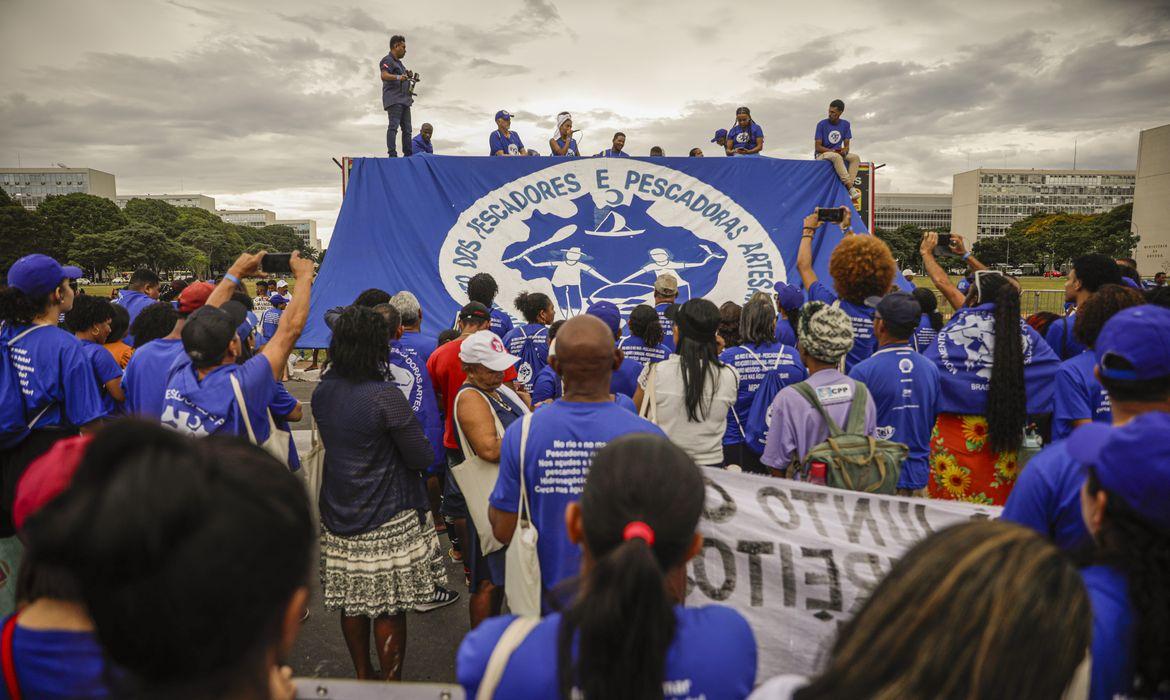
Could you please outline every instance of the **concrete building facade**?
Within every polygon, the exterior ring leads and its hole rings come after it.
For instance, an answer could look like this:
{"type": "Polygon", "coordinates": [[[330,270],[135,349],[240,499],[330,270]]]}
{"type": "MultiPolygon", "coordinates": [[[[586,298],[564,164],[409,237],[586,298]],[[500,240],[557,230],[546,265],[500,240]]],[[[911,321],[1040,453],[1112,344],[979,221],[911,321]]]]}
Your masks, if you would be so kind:
{"type": "Polygon", "coordinates": [[[115,176],[110,173],[89,168],[47,167],[37,168],[0,168],[0,186],[13,200],[29,209],[35,209],[47,196],[77,193],[84,193],[115,200],[116,194],[115,176]]]}
{"type": "Polygon", "coordinates": [[[270,210],[256,208],[243,210],[219,210],[215,213],[228,223],[260,228],[276,223],[276,213],[270,210]]]}
{"type": "Polygon", "coordinates": [[[1170,124],[1140,132],[1139,150],[1131,229],[1140,239],[1134,255],[1140,272],[1144,275],[1151,276],[1159,271],[1170,272],[1170,124]]]}
{"type": "Polygon", "coordinates": [[[1134,200],[1135,171],[1088,170],[986,169],[982,168],[953,175],[951,232],[981,238],[1003,236],[1013,223],[1037,212],[1089,214],[1101,213],[1134,200]]]}
{"type": "Polygon", "coordinates": [[[317,234],[317,221],[309,219],[297,219],[295,220],[277,220],[274,224],[290,226],[304,242],[314,250],[321,251],[321,246],[317,234]]]}
{"type": "Polygon", "coordinates": [[[903,225],[914,225],[926,230],[945,228],[949,227],[951,223],[952,199],[950,194],[900,193],[883,193],[879,192],[874,199],[875,207],[875,227],[891,231],[903,225]]]}
{"type": "Polygon", "coordinates": [[[207,195],[190,193],[180,193],[176,194],[142,194],[118,195],[115,200],[120,208],[124,208],[131,199],[141,199],[160,200],[177,207],[194,207],[203,209],[215,213],[215,199],[207,195]]]}

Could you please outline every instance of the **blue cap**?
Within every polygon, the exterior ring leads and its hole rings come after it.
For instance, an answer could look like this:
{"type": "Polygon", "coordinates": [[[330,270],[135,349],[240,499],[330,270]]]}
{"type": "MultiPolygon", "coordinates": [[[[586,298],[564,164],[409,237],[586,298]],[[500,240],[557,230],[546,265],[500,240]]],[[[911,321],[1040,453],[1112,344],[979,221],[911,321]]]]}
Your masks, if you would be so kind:
{"type": "Polygon", "coordinates": [[[889,293],[883,297],[873,296],[865,299],[865,305],[876,310],[883,320],[896,326],[906,326],[915,327],[920,323],[922,313],[920,304],[911,293],[899,290],[889,293]]]}
{"type": "Polygon", "coordinates": [[[804,295],[800,288],[783,282],[777,282],[774,287],[780,307],[787,312],[799,309],[804,303],[804,295]]]}
{"type": "Polygon", "coordinates": [[[959,292],[963,294],[967,294],[972,284],[972,280],[968,277],[963,277],[957,284],[957,288],[959,292]]]}
{"type": "Polygon", "coordinates": [[[279,304],[285,304],[285,305],[289,303],[289,299],[279,294],[272,294],[268,299],[270,303],[274,305],[279,304]]]}
{"type": "Polygon", "coordinates": [[[30,296],[38,296],[47,294],[58,288],[63,280],[81,278],[83,274],[80,268],[72,266],[63,266],[51,257],[41,254],[30,254],[19,259],[10,267],[7,275],[8,285],[30,296]]]}
{"type": "Polygon", "coordinates": [[[602,320],[611,330],[616,338],[620,334],[621,318],[621,314],[620,310],[614,303],[607,301],[600,301],[592,304],[586,310],[586,314],[594,316],[602,320]]]}
{"type": "Polygon", "coordinates": [[[1170,442],[1164,438],[1170,433],[1170,413],[1150,412],[1138,416],[1121,426],[1116,427],[1102,423],[1090,423],[1075,430],[1068,440],[1067,452],[1083,464],[1092,466],[1102,487],[1112,495],[1121,499],[1144,520],[1162,530],[1170,533],[1170,451],[1170,442]]]}
{"type": "Polygon", "coordinates": [[[510,120],[514,115],[510,113],[505,110],[500,110],[496,112],[495,117],[496,120],[502,119],[506,119],[510,120]]]}
{"type": "Polygon", "coordinates": [[[1122,276],[1121,279],[1122,284],[1125,286],[1136,289],[1141,289],[1140,285],[1136,281],[1131,278],[1127,276],[1122,276]]]}
{"type": "Polygon", "coordinates": [[[1154,305],[1141,305],[1122,310],[1110,318],[1102,328],[1095,344],[1094,350],[1101,375],[1105,378],[1126,381],[1140,381],[1170,376],[1170,309],[1154,305]]]}
{"type": "Polygon", "coordinates": [[[719,129],[715,131],[714,137],[711,141],[711,143],[717,143],[719,138],[726,138],[728,131],[725,129],[719,129]]]}

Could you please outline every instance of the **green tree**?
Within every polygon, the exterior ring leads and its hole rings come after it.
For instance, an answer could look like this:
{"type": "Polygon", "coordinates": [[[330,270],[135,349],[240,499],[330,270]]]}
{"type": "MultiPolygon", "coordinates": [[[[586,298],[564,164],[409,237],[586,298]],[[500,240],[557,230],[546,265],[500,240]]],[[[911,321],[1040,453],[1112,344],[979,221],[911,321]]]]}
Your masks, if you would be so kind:
{"type": "Polygon", "coordinates": [[[206,227],[201,227],[184,231],[177,236],[177,240],[183,244],[197,249],[202,252],[203,256],[206,261],[207,269],[193,270],[207,277],[211,271],[226,270],[245,248],[243,241],[235,231],[206,227]]]}
{"type": "Polygon", "coordinates": [[[108,268],[113,265],[118,257],[118,240],[116,231],[101,231],[89,233],[81,233],[73,237],[68,258],[82,267],[91,276],[97,279],[104,279],[108,268]]]}
{"type": "Polygon", "coordinates": [[[295,250],[302,251],[307,247],[291,226],[277,224],[263,227],[260,232],[265,238],[264,242],[269,246],[267,249],[272,252],[291,252],[295,250]]]}
{"type": "Polygon", "coordinates": [[[181,244],[158,227],[136,223],[109,233],[114,239],[113,264],[122,269],[133,269],[145,267],[154,271],[175,269],[187,265],[198,252],[194,248],[181,244]]]}
{"type": "Polygon", "coordinates": [[[127,225],[127,219],[121,210],[111,201],[105,198],[82,193],[73,193],[61,196],[48,196],[37,208],[38,213],[50,223],[71,237],[83,233],[110,231],[127,225]]]}
{"type": "Polygon", "coordinates": [[[125,216],[131,224],[142,224],[152,226],[168,233],[175,233],[180,212],[179,208],[161,200],[135,198],[128,201],[124,210],[125,216]]]}
{"type": "Polygon", "coordinates": [[[902,268],[912,267],[918,270],[921,266],[921,259],[918,251],[923,232],[920,227],[910,224],[906,224],[892,230],[875,228],[874,235],[885,242],[889,247],[894,257],[898,261],[902,268]]]}
{"type": "Polygon", "coordinates": [[[13,201],[6,191],[0,188],[0,207],[10,205],[14,203],[13,201]]]}
{"type": "Polygon", "coordinates": [[[31,211],[18,204],[11,204],[0,206],[0,270],[6,271],[18,259],[31,253],[41,253],[49,255],[59,260],[67,259],[68,247],[62,240],[58,232],[35,211],[31,211]]]}

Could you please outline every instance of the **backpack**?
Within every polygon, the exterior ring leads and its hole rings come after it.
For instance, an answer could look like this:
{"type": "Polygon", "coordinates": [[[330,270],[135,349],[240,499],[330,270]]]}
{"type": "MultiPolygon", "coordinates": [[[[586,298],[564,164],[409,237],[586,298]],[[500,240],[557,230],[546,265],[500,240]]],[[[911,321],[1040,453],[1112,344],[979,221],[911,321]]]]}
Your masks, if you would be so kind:
{"type": "Polygon", "coordinates": [[[520,359],[517,365],[517,381],[524,387],[526,391],[531,392],[533,384],[537,375],[547,363],[547,354],[542,357],[539,351],[537,341],[542,338],[547,349],[547,327],[542,328],[529,336],[523,326],[516,328],[524,339],[522,346],[517,354],[520,359]]]}
{"type": "Polygon", "coordinates": [[[771,404],[775,397],[787,384],[778,372],[781,362],[785,357],[783,353],[779,353],[774,364],[769,370],[758,355],[744,346],[739,347],[750,353],[765,370],[765,374],[755,393],[747,415],[746,423],[740,427],[747,446],[758,455],[763,453],[771,419],[771,404]]]}
{"type": "Polygon", "coordinates": [[[844,431],[833,421],[819,400],[813,388],[806,381],[794,385],[795,390],[819,412],[829,429],[829,438],[814,447],[802,459],[794,457],[788,471],[789,478],[797,474],[806,481],[814,463],[825,465],[826,486],[859,492],[891,495],[896,493],[901,467],[908,455],[908,446],[864,434],[866,404],[869,392],[862,382],[854,382],[854,393],[844,431]]]}
{"type": "Polygon", "coordinates": [[[0,343],[0,386],[15,388],[0,400],[0,449],[8,449],[14,447],[27,437],[32,427],[55,403],[51,401],[30,421],[26,412],[19,374],[11,358],[10,349],[11,345],[28,334],[49,326],[33,325],[4,342],[0,343]]]}

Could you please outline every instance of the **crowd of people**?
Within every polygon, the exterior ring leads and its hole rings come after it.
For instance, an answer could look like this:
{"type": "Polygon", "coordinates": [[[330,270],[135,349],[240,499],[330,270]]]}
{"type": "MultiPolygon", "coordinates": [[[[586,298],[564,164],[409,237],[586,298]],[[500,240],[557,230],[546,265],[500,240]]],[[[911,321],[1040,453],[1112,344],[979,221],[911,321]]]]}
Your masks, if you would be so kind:
{"type": "MultiPolygon", "coordinates": [[[[628,312],[602,300],[561,321],[554,298],[532,290],[504,302],[491,274],[472,276],[452,330],[436,338],[422,331],[425,310],[411,291],[372,289],[324,315],[333,335],[311,408],[321,447],[304,471],[289,429],[305,411],[283,386],[288,360],[308,317],[314,265],[291,255],[295,292],[261,278],[262,254],[243,254],[217,282],[190,282],[168,303],[157,274],[139,270],[114,302],[73,293],[80,271],[39,254],[15,262],[0,293],[0,526],[27,546],[17,579],[20,609],[3,623],[4,686],[9,696],[291,697],[288,672],[279,665],[307,612],[308,578],[318,576],[326,609],[335,612],[358,678],[400,680],[407,647],[406,612],[434,610],[462,599],[446,573],[446,557],[464,566],[470,632],[458,650],[455,672],[470,696],[623,698],[1018,697],[1166,697],[1170,686],[1170,453],[1170,302],[1162,287],[1144,292],[1126,284],[1128,265],[1092,252],[1074,259],[1065,289],[1071,312],[1046,326],[1021,316],[1019,281],[979,263],[956,234],[948,245],[969,269],[962,291],[936,260],[937,234],[927,233],[920,244],[926,275],[953,313],[945,322],[930,288],[898,289],[894,257],[881,239],[852,233],[847,209],[837,224],[814,212],[805,219],[796,265],[800,281],[736,300],[689,298],[671,273],[658,276],[652,298],[628,312]],[[953,527],[925,539],[901,558],[827,650],[823,665],[798,677],[758,678],[754,633],[738,611],[720,606],[685,607],[686,565],[702,549],[703,470],[725,469],[836,487],[1004,506],[1002,519],[953,527]],[[812,250],[831,225],[842,232],[823,281],[812,267],[812,250]],[[850,439],[866,446],[860,459],[844,453],[850,439]]],[[[560,148],[574,149],[569,119],[560,148]]]]}
{"type": "MultiPolygon", "coordinates": [[[[402,156],[434,154],[433,140],[434,126],[425,122],[411,139],[411,110],[414,100],[413,86],[418,80],[417,74],[407,69],[402,61],[406,53],[406,38],[400,34],[390,37],[390,52],[379,61],[382,103],[388,121],[386,137],[387,153],[390,158],[398,156],[400,131],[402,156]]],[[[824,118],[814,128],[813,155],[815,159],[828,161],[854,200],[861,196],[855,185],[861,162],[860,157],[851,151],[851,123],[841,117],[846,107],[841,99],[833,99],[824,118]]],[[[749,107],[741,106],[735,110],[734,122],[730,129],[718,128],[710,140],[724,156],[759,156],[764,148],[764,131],[752,117],[749,107]]],[[[538,150],[526,147],[518,132],[512,128],[513,113],[502,109],[494,114],[496,128],[489,136],[488,156],[542,156],[538,150]]],[[[556,126],[548,141],[548,156],[574,157],[583,155],[575,136],[581,130],[575,129],[571,112],[563,111],[555,116],[556,126]]],[[[597,153],[598,157],[631,157],[626,148],[626,134],[620,131],[613,134],[610,146],[597,153]]],[[[666,157],[662,146],[652,146],[647,153],[651,157],[666,157]]],[[[692,147],[687,157],[701,157],[705,155],[700,147],[692,147]]]]}

